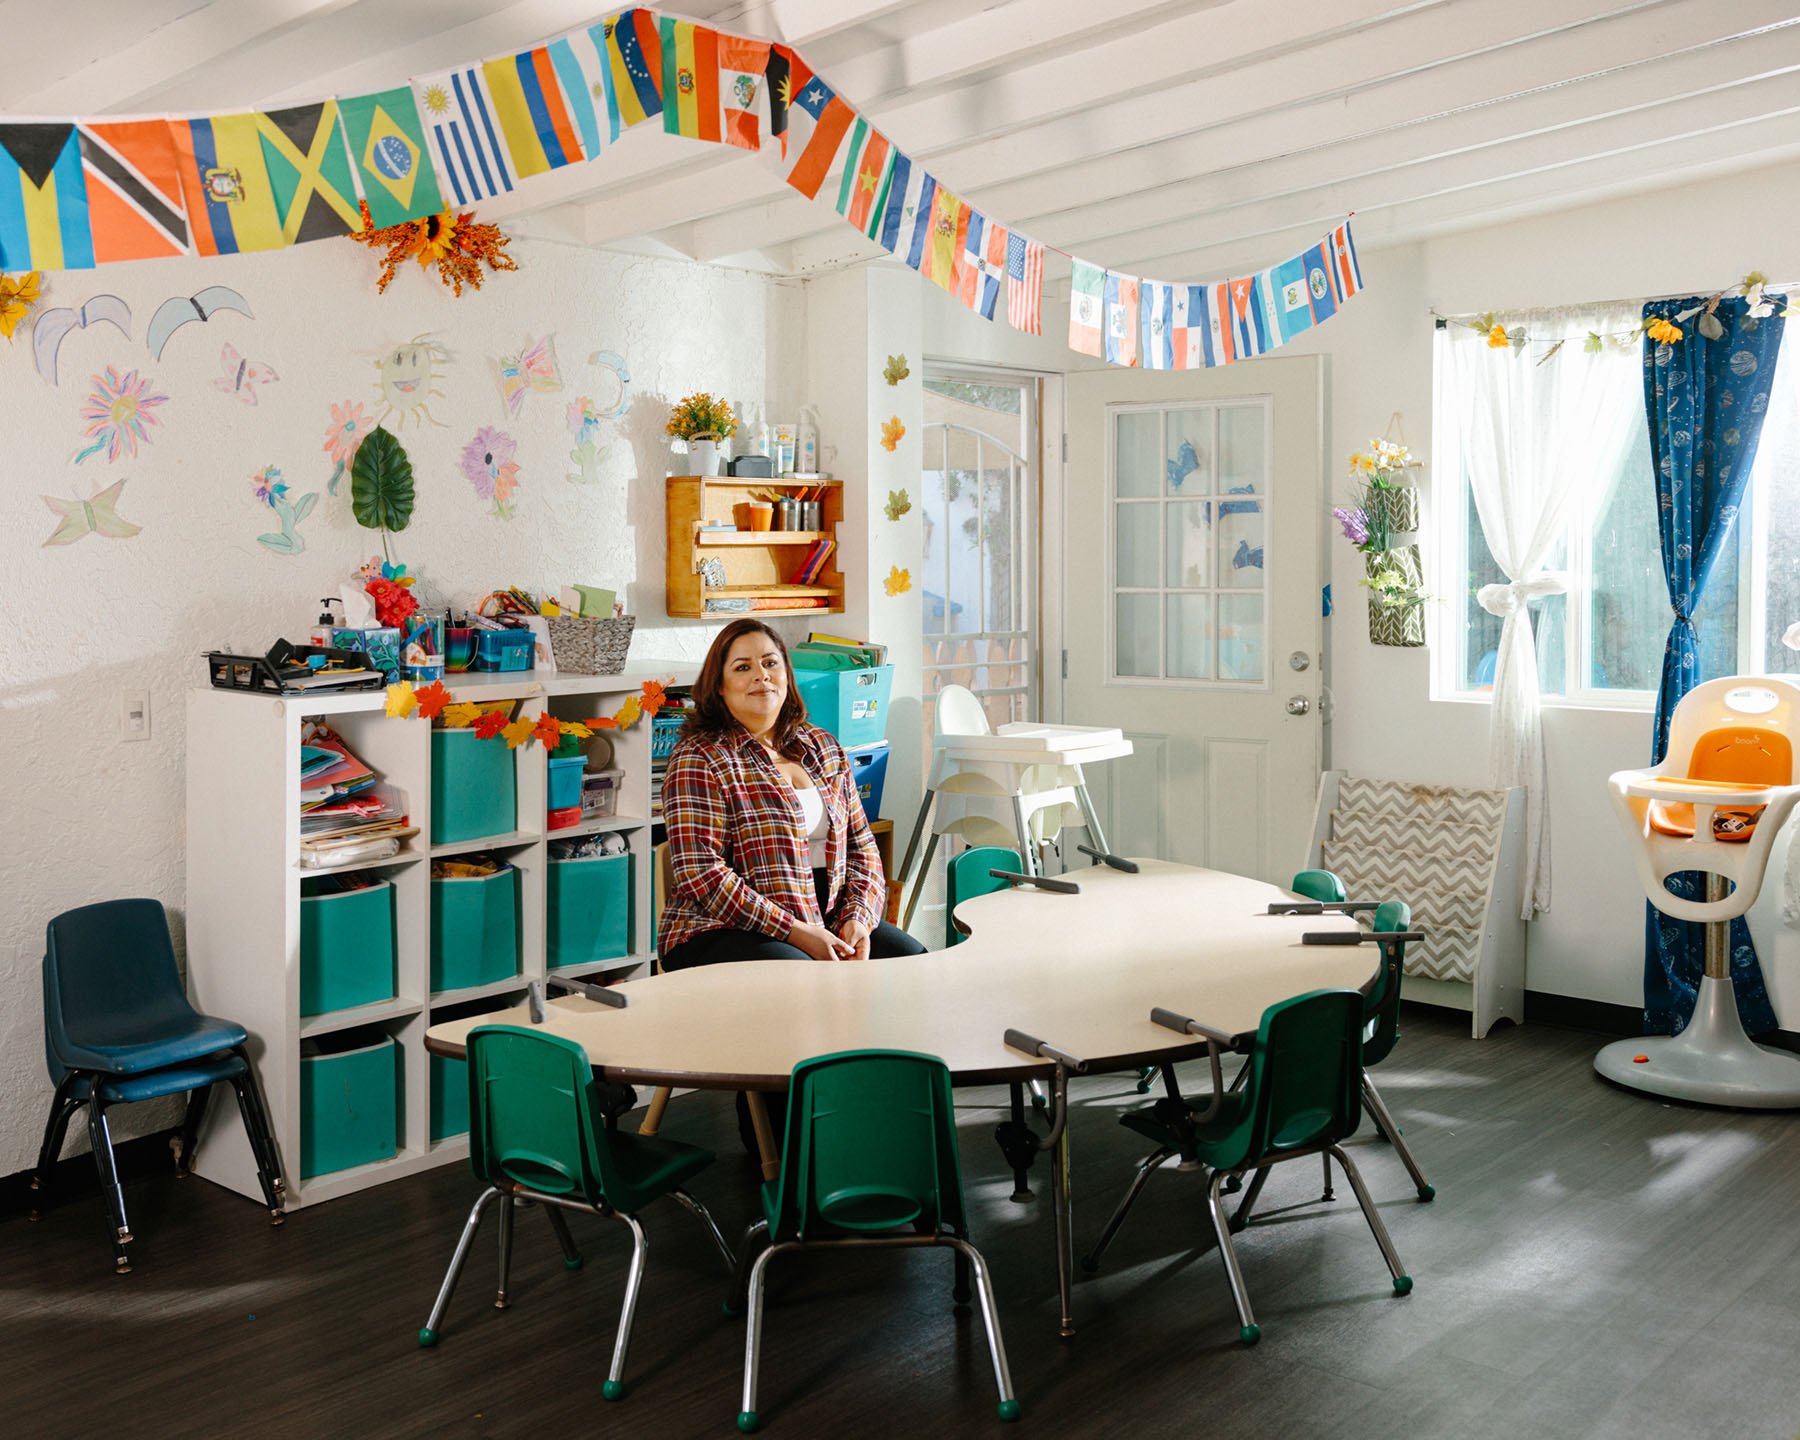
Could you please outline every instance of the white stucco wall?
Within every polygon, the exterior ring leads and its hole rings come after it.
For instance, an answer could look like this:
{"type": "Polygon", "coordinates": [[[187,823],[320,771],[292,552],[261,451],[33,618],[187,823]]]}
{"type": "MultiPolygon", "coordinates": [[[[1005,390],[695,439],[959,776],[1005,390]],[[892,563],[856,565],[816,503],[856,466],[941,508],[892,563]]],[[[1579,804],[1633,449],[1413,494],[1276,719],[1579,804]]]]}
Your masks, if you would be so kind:
{"type": "MultiPolygon", "coordinates": [[[[1327,354],[1327,482],[1335,496],[1344,492],[1343,457],[1383,433],[1396,410],[1414,453],[1430,456],[1432,433],[1432,307],[1453,314],[1674,293],[1711,293],[1756,268],[1781,281],[1800,281],[1800,164],[1787,164],[1686,183],[1673,193],[1610,202],[1361,255],[1367,289],[1330,322],[1288,348],[1327,354]]],[[[1643,903],[1603,789],[1608,773],[1648,762],[1649,717],[1641,712],[1548,708],[1545,729],[1553,821],[1554,907],[1530,926],[1528,984],[1535,991],[1635,1006],[1641,1003],[1643,903]]],[[[1375,647],[1368,642],[1359,596],[1360,558],[1344,543],[1329,548],[1338,619],[1328,624],[1335,717],[1330,730],[1331,764],[1365,775],[1475,785],[1487,782],[1488,706],[1430,700],[1428,651],[1375,647]]],[[[1047,307],[1041,342],[979,321],[922,285],[927,353],[941,359],[1062,371],[1073,369],[1060,307],[1047,307]]],[[[1778,925],[1778,883],[1771,882],[1751,918],[1782,1026],[1800,1030],[1800,937],[1778,925]]],[[[1430,544],[1432,479],[1423,481],[1430,544]]],[[[1778,843],[1770,875],[1777,882],[1785,843],[1778,843]]]]}
{"type": "MultiPolygon", "coordinates": [[[[179,937],[183,898],[184,690],[203,681],[206,648],[264,649],[278,634],[300,639],[321,595],[344,593],[350,571],[381,547],[349,514],[349,477],[328,497],[331,463],[322,450],[334,404],[353,399],[379,414],[374,361],[397,344],[427,333],[450,352],[430,411],[445,424],[400,431],[416,470],[416,519],[394,543],[428,605],[466,604],[495,587],[595,583],[617,587],[639,619],[631,659],[700,657],[716,625],[666,620],[663,611],[663,483],[671,453],[662,429],[669,402],[696,389],[761,404],[785,419],[802,397],[806,287],[747,274],[519,240],[511,248],[522,267],[459,299],[411,265],[378,297],[374,255],[345,241],[222,260],[148,262],[52,276],[45,306],[76,306],[103,292],[120,296],[133,312],[129,339],[105,324],[69,332],[60,349],[60,385],[39,377],[27,332],[0,346],[0,433],[6,437],[7,481],[0,489],[0,565],[9,597],[0,642],[0,788],[11,839],[0,862],[8,903],[0,914],[0,1176],[33,1165],[49,1098],[42,1057],[39,963],[46,920],[64,909],[107,898],[148,894],[168,905],[179,937]],[[108,365],[149,374],[167,401],[138,456],[70,463],[82,446],[80,412],[92,376],[108,365]],[[602,426],[599,484],[571,484],[566,404],[580,394],[602,395],[607,375],[588,358],[601,349],[623,354],[631,373],[631,409],[602,426]],[[461,447],[485,424],[513,436],[521,471],[514,519],[496,518],[457,467],[461,447]],[[516,419],[506,418],[490,358],[552,334],[566,385],[559,395],[530,395],[516,419]],[[39,496],[85,497],[124,477],[118,513],[143,529],[128,540],[91,534],[69,546],[43,548],[58,519],[39,496]],[[299,556],[279,556],[256,543],[277,518],[251,498],[252,473],[276,464],[295,495],[319,491],[299,556]],[[227,311],[175,331],[158,361],[145,348],[145,326],[161,302],[219,283],[238,290],[255,318],[227,311]],[[278,375],[249,406],[214,386],[225,342],[278,375]],[[150,694],[153,733],[141,744],[120,740],[121,695],[136,689],[150,694]]],[[[171,1109],[122,1116],[121,1138],[168,1122],[171,1109]]]]}

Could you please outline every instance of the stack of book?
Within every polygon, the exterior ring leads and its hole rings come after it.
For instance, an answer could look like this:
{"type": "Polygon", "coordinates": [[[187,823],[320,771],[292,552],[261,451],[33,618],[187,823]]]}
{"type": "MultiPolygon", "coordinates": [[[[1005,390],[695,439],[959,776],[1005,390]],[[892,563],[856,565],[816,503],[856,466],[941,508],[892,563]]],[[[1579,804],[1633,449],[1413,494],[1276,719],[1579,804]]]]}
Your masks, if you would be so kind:
{"type": "Polygon", "coordinates": [[[300,782],[300,838],[301,864],[312,869],[377,860],[397,853],[400,841],[419,832],[408,824],[402,797],[393,788],[381,783],[376,773],[355,756],[330,727],[315,725],[309,728],[302,742],[300,782]]]}

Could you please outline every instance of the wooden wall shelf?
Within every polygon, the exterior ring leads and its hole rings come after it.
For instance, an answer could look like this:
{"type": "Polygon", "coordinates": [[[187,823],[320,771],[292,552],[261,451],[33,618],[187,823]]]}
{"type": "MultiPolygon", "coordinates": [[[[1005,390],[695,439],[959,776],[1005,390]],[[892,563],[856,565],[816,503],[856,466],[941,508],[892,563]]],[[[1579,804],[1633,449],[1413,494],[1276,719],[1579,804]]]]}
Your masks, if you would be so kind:
{"type": "Polygon", "coordinates": [[[842,514],[842,482],[752,478],[676,476],[666,481],[666,608],[670,617],[728,619],[734,612],[707,611],[707,599],[803,600],[826,599],[827,605],[764,606],[749,613],[760,615],[792,613],[831,614],[844,611],[844,586],[835,551],[811,586],[791,583],[809,548],[823,537],[835,539],[842,514]],[[736,508],[749,499],[821,489],[821,530],[813,531],[702,530],[703,523],[736,523],[736,508]],[[701,561],[709,556],[721,562],[726,584],[708,587],[702,582],[701,561]]]}

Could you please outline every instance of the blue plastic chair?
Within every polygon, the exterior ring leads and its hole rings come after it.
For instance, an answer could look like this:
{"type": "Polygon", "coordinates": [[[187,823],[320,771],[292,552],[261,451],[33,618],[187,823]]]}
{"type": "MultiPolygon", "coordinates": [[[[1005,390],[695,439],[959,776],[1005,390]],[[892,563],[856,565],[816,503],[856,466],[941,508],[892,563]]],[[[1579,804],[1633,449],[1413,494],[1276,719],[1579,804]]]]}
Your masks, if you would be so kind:
{"type": "Polygon", "coordinates": [[[86,1104],[91,1146],[110,1218],[117,1273],[131,1271],[126,1246],[132,1239],[105,1114],[108,1107],[187,1091],[190,1099],[176,1145],[177,1174],[187,1174],[213,1085],[223,1080],[234,1089],[272,1224],[282,1224],[283,1184],[279,1159],[246,1048],[247,1032],[240,1024],[198,1013],[189,1002],[177,969],[163,905],[152,898],[107,901],[66,912],[49,921],[42,967],[47,1067],[56,1092],[31,1190],[45,1193],[71,1117],[86,1104]]]}
{"type": "Polygon", "coordinates": [[[1003,847],[984,846],[967,849],[950,861],[946,869],[946,948],[960,944],[968,933],[959,929],[954,918],[955,909],[960,902],[1007,888],[1009,882],[994,878],[989,871],[1003,869],[1018,873],[1024,868],[1018,850],[1003,847]]]}
{"type": "Polygon", "coordinates": [[[467,1054],[470,1095],[470,1165],[484,1189],[472,1207],[429,1316],[418,1337],[422,1346],[433,1346],[477,1229],[489,1205],[499,1200],[499,1286],[494,1308],[506,1309],[515,1201],[543,1205],[571,1270],[583,1263],[560,1211],[571,1209],[622,1221],[633,1235],[633,1249],[610,1369],[601,1391],[609,1401],[624,1395],[623,1374],[648,1245],[636,1212],[667,1194],[702,1220],[728,1271],[735,1259],[705,1206],[681,1188],[684,1181],[713,1162],[712,1152],[671,1140],[619,1132],[600,1109],[606,1084],[595,1079],[587,1052],[574,1041],[522,1026],[482,1025],[468,1032],[467,1054]]]}
{"type": "Polygon", "coordinates": [[[773,1255],[794,1249],[863,1246],[952,1248],[956,1253],[955,1304],[967,1304],[969,1271],[973,1271],[999,1394],[998,1418],[1012,1421],[1018,1417],[992,1287],[983,1258],[969,1241],[948,1069],[939,1057],[901,1051],[863,1050],[815,1057],[798,1063],[792,1072],[782,1165],[777,1178],[762,1187],[763,1216],[746,1231],[727,1313],[739,1313],[748,1302],[744,1384],[737,1427],[748,1434],[760,1425],[756,1401],[765,1276],[773,1255]],[[750,1263],[759,1235],[770,1243],[750,1263]]]}

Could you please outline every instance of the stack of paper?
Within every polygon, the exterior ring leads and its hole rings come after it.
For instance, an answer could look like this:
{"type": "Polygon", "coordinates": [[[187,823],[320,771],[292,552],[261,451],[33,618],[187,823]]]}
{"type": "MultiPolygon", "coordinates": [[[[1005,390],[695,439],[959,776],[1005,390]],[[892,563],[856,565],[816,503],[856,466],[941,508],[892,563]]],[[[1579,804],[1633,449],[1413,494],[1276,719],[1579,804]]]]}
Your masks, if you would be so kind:
{"type": "Polygon", "coordinates": [[[395,789],[379,782],[378,776],[349,750],[340,737],[326,726],[318,724],[308,728],[301,750],[300,803],[301,864],[312,868],[380,859],[398,852],[399,841],[417,833],[417,827],[409,826],[403,797],[395,789]]]}

